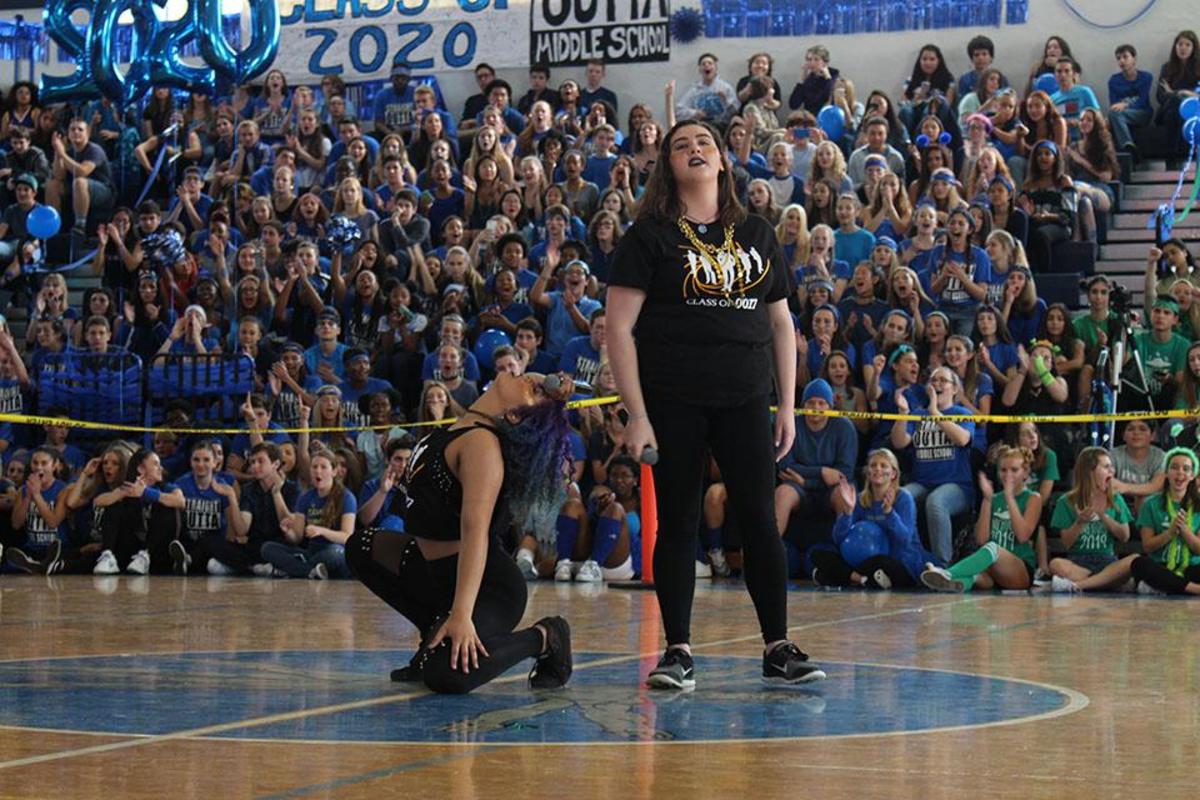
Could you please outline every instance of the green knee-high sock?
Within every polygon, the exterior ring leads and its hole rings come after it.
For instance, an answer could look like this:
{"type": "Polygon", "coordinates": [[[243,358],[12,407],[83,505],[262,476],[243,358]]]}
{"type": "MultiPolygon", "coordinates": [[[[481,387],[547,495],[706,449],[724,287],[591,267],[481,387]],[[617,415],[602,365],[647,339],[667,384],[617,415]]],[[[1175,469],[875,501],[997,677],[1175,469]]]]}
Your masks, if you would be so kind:
{"type": "Polygon", "coordinates": [[[975,577],[989,568],[998,560],[999,547],[993,542],[989,542],[974,553],[949,567],[948,571],[953,578],[964,581],[968,589],[973,585],[975,577]]]}

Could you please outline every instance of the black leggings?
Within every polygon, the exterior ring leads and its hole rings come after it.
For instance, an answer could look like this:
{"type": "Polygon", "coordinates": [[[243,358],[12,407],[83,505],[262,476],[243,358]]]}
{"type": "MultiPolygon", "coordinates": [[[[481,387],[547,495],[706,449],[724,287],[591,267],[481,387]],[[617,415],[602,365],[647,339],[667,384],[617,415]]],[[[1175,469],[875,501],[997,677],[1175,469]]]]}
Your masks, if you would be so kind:
{"type": "Polygon", "coordinates": [[[1071,230],[1061,224],[1045,222],[1036,224],[1031,226],[1027,251],[1028,259],[1035,274],[1047,272],[1052,264],[1054,247],[1061,242],[1069,241],[1072,236],[1071,230]]]}
{"type": "Polygon", "coordinates": [[[450,666],[450,641],[447,636],[436,650],[425,649],[424,645],[448,615],[454,600],[458,562],[457,555],[426,562],[412,536],[374,529],[354,533],[346,543],[345,554],[354,575],[370,590],[414,624],[421,636],[421,661],[423,680],[428,688],[438,693],[464,694],[497,677],[524,659],[537,656],[542,650],[542,633],[533,627],[513,632],[525,612],[527,593],[525,581],[515,563],[494,540],[489,542],[487,559],[472,617],[478,635],[489,655],[480,659],[478,668],[466,674],[450,666]]]}
{"type": "Polygon", "coordinates": [[[102,526],[102,547],[113,552],[122,568],[126,567],[134,554],[143,549],[149,551],[151,572],[155,574],[170,574],[173,569],[173,563],[168,549],[170,542],[178,538],[181,527],[181,515],[179,511],[156,503],[151,507],[148,520],[145,515],[142,500],[138,498],[127,498],[106,509],[102,526]]]}
{"type": "Polygon", "coordinates": [[[1191,566],[1185,569],[1182,577],[1172,572],[1164,565],[1148,556],[1143,555],[1135,559],[1131,566],[1132,575],[1138,580],[1146,583],[1156,590],[1169,594],[1180,595],[1187,595],[1186,586],[1189,582],[1200,584],[1200,566],[1191,566]]]}
{"type": "Polygon", "coordinates": [[[820,572],[821,584],[833,586],[849,586],[851,582],[851,573],[855,572],[867,578],[867,585],[873,588],[882,588],[875,580],[873,576],[877,570],[883,570],[890,581],[892,588],[915,588],[916,583],[902,563],[898,560],[884,555],[874,556],[865,560],[858,568],[853,568],[836,552],[819,548],[815,548],[810,551],[813,564],[820,572]]]}
{"type": "Polygon", "coordinates": [[[773,430],[767,396],[756,397],[737,407],[721,408],[690,406],[647,391],[645,399],[661,456],[653,470],[659,526],[653,560],[654,578],[668,645],[688,644],[695,582],[696,543],[700,525],[707,452],[710,448],[725,482],[730,506],[736,515],[743,541],[745,583],[752,598],[765,643],[786,639],[787,624],[786,594],[787,568],[785,550],[775,528],[773,430]]]}

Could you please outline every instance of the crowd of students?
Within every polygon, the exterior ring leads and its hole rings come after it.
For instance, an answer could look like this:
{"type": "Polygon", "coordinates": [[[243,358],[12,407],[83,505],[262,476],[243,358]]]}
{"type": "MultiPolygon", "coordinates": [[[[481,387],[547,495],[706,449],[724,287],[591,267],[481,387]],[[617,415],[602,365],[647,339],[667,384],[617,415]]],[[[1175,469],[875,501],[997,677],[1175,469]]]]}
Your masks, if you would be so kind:
{"type": "MultiPolygon", "coordinates": [[[[1029,588],[1040,578],[1063,592],[1140,585],[1159,591],[1200,593],[1195,418],[1119,425],[1113,442],[1086,425],[996,425],[952,416],[995,413],[1061,415],[1100,408],[1109,354],[1126,327],[1109,277],[1090,277],[1083,312],[1039,299],[1036,284],[1063,241],[1092,238],[1113,205],[1118,150],[1137,156],[1136,129],[1155,123],[1177,133],[1180,105],[1200,83],[1200,41],[1188,30],[1172,41],[1157,78],[1138,67],[1138,49],[1121,43],[1103,108],[1063,37],[1051,36],[1033,66],[1002,66],[991,40],[977,35],[965,45],[972,67],[955,78],[936,44],[922,47],[901,93],[861,92],[817,44],[785,99],[770,53],[754,53],[736,84],[722,79],[716,55],[702,55],[694,85],[665,85],[665,104],[638,101],[621,116],[601,62],[552,89],[549,69],[536,64],[521,95],[485,63],[474,68],[479,89],[455,115],[439,92],[398,64],[361,117],[336,76],[293,88],[279,70],[223,99],[156,88],[137,119],[107,101],[43,108],[31,83],[13,85],[1,121],[0,284],[30,315],[24,342],[0,330],[1,410],[29,411],[54,354],[193,358],[248,355],[256,373],[229,437],[188,434],[211,409],[175,399],[149,441],[82,439],[65,426],[0,425],[5,465],[0,526],[6,571],[247,574],[323,578],[349,576],[342,545],[357,527],[403,528],[405,466],[426,425],[460,414],[497,371],[568,372],[594,396],[616,395],[605,345],[605,285],[669,127],[686,118],[718,126],[742,202],[775,226],[781,260],[792,280],[799,405],[806,409],[793,450],[780,464],[774,514],[798,577],[838,585],[1029,588]],[[70,305],[70,272],[56,273],[25,221],[39,201],[60,210],[70,254],[89,253],[102,285],[70,305]],[[852,565],[837,547],[864,520],[887,531],[889,551],[852,565]],[[915,413],[917,423],[821,416],[829,410],[915,413]],[[842,126],[817,124],[827,106],[840,111],[842,126]],[[147,199],[126,207],[144,182],[147,199]]],[[[640,571],[639,465],[621,445],[626,413],[619,402],[575,411],[570,500],[546,530],[513,531],[509,543],[525,577],[586,582],[631,578],[640,571]]],[[[1122,407],[1164,409],[1200,407],[1200,277],[1189,242],[1174,237],[1147,252],[1144,307],[1125,348],[1132,360],[1122,407]]],[[[727,513],[721,477],[711,465],[697,545],[697,573],[727,576],[739,570],[737,521],[727,513]]]]}

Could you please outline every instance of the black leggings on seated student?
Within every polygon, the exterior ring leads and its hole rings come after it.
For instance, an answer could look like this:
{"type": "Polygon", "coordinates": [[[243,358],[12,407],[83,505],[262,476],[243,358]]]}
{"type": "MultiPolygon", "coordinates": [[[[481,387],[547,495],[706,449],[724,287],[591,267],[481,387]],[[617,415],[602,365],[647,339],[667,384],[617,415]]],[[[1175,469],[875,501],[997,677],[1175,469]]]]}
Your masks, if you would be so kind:
{"type": "Polygon", "coordinates": [[[178,538],[182,527],[180,511],[157,504],[147,507],[140,498],[126,498],[109,507],[105,513],[102,529],[102,548],[113,552],[122,568],[126,567],[134,554],[143,549],[147,550],[150,556],[150,569],[153,574],[172,573],[173,561],[168,550],[170,542],[178,538]]]}
{"type": "Polygon", "coordinates": [[[1131,570],[1134,577],[1159,591],[1169,594],[1181,595],[1188,594],[1186,588],[1189,583],[1200,584],[1200,565],[1190,566],[1184,569],[1181,575],[1171,571],[1163,564],[1148,556],[1141,555],[1131,564],[1131,570]]]}
{"type": "Polygon", "coordinates": [[[819,572],[819,583],[828,586],[848,586],[852,584],[851,577],[853,571],[867,579],[866,585],[872,588],[885,588],[875,580],[875,572],[882,570],[890,582],[890,588],[914,588],[917,584],[901,561],[886,555],[873,556],[865,560],[855,569],[836,551],[820,548],[815,548],[810,551],[812,562],[819,572]]]}
{"type": "Polygon", "coordinates": [[[373,529],[354,533],[346,543],[346,558],[355,576],[374,593],[413,623],[421,634],[421,670],[424,683],[435,692],[457,694],[466,693],[497,677],[522,660],[538,656],[543,644],[541,632],[536,628],[513,631],[525,612],[527,597],[525,580],[515,562],[494,539],[488,545],[487,559],[472,617],[478,635],[489,655],[480,658],[478,667],[466,674],[451,667],[449,636],[433,652],[423,648],[449,614],[455,598],[458,563],[458,555],[426,561],[412,536],[373,529]]]}

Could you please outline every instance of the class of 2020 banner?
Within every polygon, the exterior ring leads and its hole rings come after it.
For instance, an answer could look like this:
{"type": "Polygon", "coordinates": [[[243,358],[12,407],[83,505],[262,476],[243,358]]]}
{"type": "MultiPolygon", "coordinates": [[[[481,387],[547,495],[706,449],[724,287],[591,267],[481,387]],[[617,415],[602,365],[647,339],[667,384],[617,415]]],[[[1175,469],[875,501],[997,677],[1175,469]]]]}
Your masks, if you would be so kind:
{"type": "Polygon", "coordinates": [[[583,65],[589,60],[598,59],[610,64],[667,61],[670,55],[669,0],[531,0],[530,44],[529,55],[530,63],[557,66],[583,65]]]}

